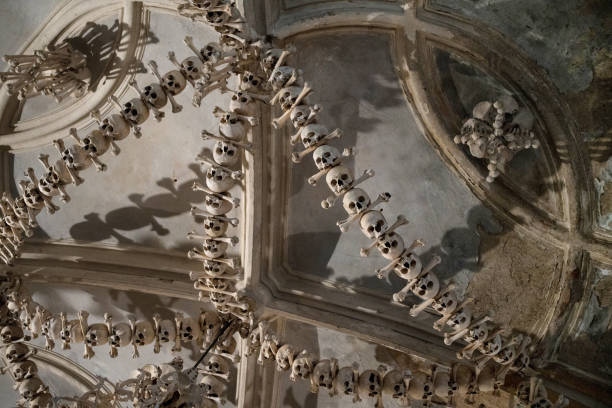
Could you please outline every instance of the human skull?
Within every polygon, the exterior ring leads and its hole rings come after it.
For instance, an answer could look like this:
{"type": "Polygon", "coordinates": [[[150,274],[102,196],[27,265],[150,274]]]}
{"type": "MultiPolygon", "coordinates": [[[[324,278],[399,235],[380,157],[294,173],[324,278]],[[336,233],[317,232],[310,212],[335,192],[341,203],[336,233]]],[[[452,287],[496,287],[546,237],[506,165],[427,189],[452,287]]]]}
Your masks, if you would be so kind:
{"type": "Polygon", "coordinates": [[[223,52],[220,44],[214,42],[210,42],[205,46],[201,49],[199,54],[204,62],[216,63],[222,58],[223,52]]]}
{"type": "Polygon", "coordinates": [[[247,93],[242,91],[238,91],[233,94],[230,101],[229,110],[239,114],[253,116],[256,112],[257,107],[254,99],[247,93]]]}
{"type": "Polygon", "coordinates": [[[105,136],[103,132],[97,129],[90,132],[83,140],[83,147],[85,151],[89,154],[94,156],[98,156],[102,155],[109,149],[110,145],[109,139],[105,136]]]}
{"type": "Polygon", "coordinates": [[[427,300],[432,298],[436,296],[439,290],[440,286],[439,281],[435,274],[428,272],[419,278],[416,284],[412,289],[412,293],[413,293],[422,299],[427,300]]]}
{"type": "Polygon", "coordinates": [[[160,321],[158,326],[157,333],[160,343],[168,343],[176,340],[176,326],[174,321],[167,319],[165,319],[160,321]]]}
{"type": "Polygon", "coordinates": [[[222,10],[216,10],[212,11],[209,11],[205,14],[205,18],[208,23],[212,25],[224,26],[230,19],[231,15],[222,10]]]}
{"type": "Polygon", "coordinates": [[[496,115],[496,110],[491,102],[487,101],[478,102],[474,107],[472,111],[472,117],[485,122],[489,123],[493,123],[496,115]]]}
{"type": "Polygon", "coordinates": [[[374,370],[366,370],[360,374],[359,379],[359,391],[360,395],[366,395],[370,397],[376,397],[382,392],[383,382],[381,375],[378,371],[374,370]]]}
{"type": "Polygon", "coordinates": [[[392,231],[392,232],[384,234],[377,240],[377,248],[381,254],[385,259],[393,260],[399,257],[403,252],[405,248],[403,238],[398,234],[392,231]]]}
{"type": "Polygon", "coordinates": [[[322,387],[326,389],[330,392],[333,392],[334,382],[338,370],[337,363],[327,359],[318,362],[314,367],[311,380],[316,383],[317,387],[322,387]]]}
{"type": "Polygon", "coordinates": [[[161,86],[157,83],[152,83],[144,87],[143,92],[146,101],[151,105],[157,109],[161,109],[167,104],[168,100],[167,96],[165,92],[161,86]]]}
{"type": "Polygon", "coordinates": [[[213,311],[206,311],[200,314],[200,329],[206,343],[209,343],[218,332],[221,327],[221,322],[217,313],[213,311]]]}
{"type": "Polygon", "coordinates": [[[223,394],[225,390],[225,383],[220,380],[216,377],[212,375],[204,375],[199,382],[199,387],[202,392],[204,396],[211,398],[220,398],[223,394]]]}
{"type": "Polygon", "coordinates": [[[51,394],[47,392],[42,392],[44,393],[38,394],[31,402],[30,400],[29,408],[52,408],[53,406],[53,398],[51,394]]]}
{"type": "Polygon", "coordinates": [[[150,344],[154,341],[155,337],[155,333],[153,325],[146,320],[136,322],[133,332],[133,342],[138,345],[142,346],[150,344]]]}
{"type": "Polygon", "coordinates": [[[324,126],[319,124],[314,123],[304,126],[300,133],[300,137],[304,147],[309,148],[314,146],[320,142],[329,132],[328,128],[324,126]]]}
{"type": "Polygon", "coordinates": [[[74,144],[64,149],[62,153],[62,158],[65,163],[67,167],[80,171],[85,169],[91,166],[92,162],[88,155],[87,151],[79,144],[74,144]]]}
{"type": "MultiPolygon", "coordinates": [[[[38,186],[32,183],[28,183],[24,185],[23,197],[25,202],[27,206],[35,210],[39,210],[43,208],[45,202],[38,188],[38,186]]],[[[0,224],[3,222],[0,220],[0,224]]],[[[2,228],[0,225],[0,229],[2,228]]]]}
{"type": "Polygon", "coordinates": [[[262,61],[262,67],[266,73],[271,73],[278,61],[283,51],[282,49],[273,48],[265,51],[262,61]]]}
{"type": "MultiPolygon", "coordinates": [[[[280,91],[280,95],[278,101],[282,110],[286,111],[292,108],[297,100],[303,88],[296,86],[291,86],[284,88],[280,91]]],[[[304,98],[300,104],[304,104],[304,98]]]]}
{"type": "Polygon", "coordinates": [[[112,326],[112,329],[109,337],[109,341],[112,346],[117,347],[124,347],[130,344],[132,337],[132,333],[130,325],[127,323],[123,322],[112,326]]]}
{"type": "Polygon", "coordinates": [[[494,361],[500,364],[505,365],[506,365],[513,361],[517,353],[517,350],[515,345],[513,345],[508,347],[504,347],[500,352],[493,356],[494,361]]]}
{"type": "Polygon", "coordinates": [[[10,363],[15,363],[23,361],[27,358],[29,351],[28,346],[23,343],[12,343],[5,348],[5,356],[6,360],[10,363]]]}
{"type": "Polygon", "coordinates": [[[244,91],[248,91],[255,90],[261,85],[262,79],[257,76],[249,71],[245,71],[240,78],[240,89],[244,91]]]}
{"type": "Polygon", "coordinates": [[[409,384],[408,391],[408,395],[411,399],[419,401],[424,400],[429,400],[433,394],[434,388],[431,377],[421,372],[415,372],[412,377],[409,384]]]}
{"type": "Polygon", "coordinates": [[[4,326],[0,332],[0,337],[5,344],[11,343],[21,339],[25,336],[22,328],[17,324],[13,322],[10,325],[4,326]]]}
{"type": "Polygon", "coordinates": [[[38,371],[37,367],[35,363],[29,360],[25,360],[16,363],[10,366],[10,371],[16,381],[22,381],[25,379],[30,378],[36,375],[38,371]]]}
{"type": "Polygon", "coordinates": [[[434,382],[433,386],[435,395],[441,398],[446,398],[451,397],[455,395],[458,389],[456,382],[451,378],[450,373],[440,371],[436,373],[434,378],[434,382]]]}
{"type": "Polygon", "coordinates": [[[452,329],[456,332],[465,329],[470,325],[471,321],[472,314],[470,308],[464,307],[455,312],[452,317],[448,320],[446,324],[452,329]]]}
{"type": "Polygon", "coordinates": [[[196,341],[200,338],[200,326],[198,322],[192,318],[188,317],[181,320],[179,335],[183,342],[187,342],[196,341]]]}
{"type": "Polygon", "coordinates": [[[212,354],[207,363],[206,366],[209,372],[217,374],[228,374],[230,371],[230,362],[224,357],[212,354]]]}
{"type": "Polygon", "coordinates": [[[369,208],[371,201],[367,193],[363,190],[359,188],[353,188],[346,193],[343,198],[343,207],[348,215],[354,215],[359,214],[369,208]]]}
{"type": "Polygon", "coordinates": [[[36,377],[32,377],[23,381],[19,384],[18,391],[22,398],[28,401],[32,401],[38,394],[42,393],[46,389],[44,385],[40,379],[36,377]]]}
{"type": "Polygon", "coordinates": [[[290,369],[297,354],[297,352],[293,346],[289,344],[285,344],[279,348],[276,357],[277,368],[279,371],[284,370],[288,370],[290,369]]]}
{"type": "Polygon", "coordinates": [[[230,166],[236,164],[240,158],[239,151],[235,145],[222,140],[218,140],[215,144],[213,151],[213,158],[215,161],[217,163],[224,166],[230,166]]]}
{"type": "Polygon", "coordinates": [[[220,167],[214,166],[208,168],[206,175],[206,184],[209,189],[215,192],[224,192],[230,189],[234,185],[234,181],[228,171],[220,167]]]}
{"type": "MultiPolygon", "coordinates": [[[[29,207],[28,206],[23,196],[18,196],[14,201],[14,205],[13,209],[17,217],[22,219],[26,219],[29,217],[28,212],[29,207]]],[[[41,190],[40,179],[38,185],[38,189],[41,193],[46,194],[41,190]]]]}
{"type": "Polygon", "coordinates": [[[403,255],[398,263],[395,267],[395,271],[402,279],[409,280],[415,279],[422,271],[422,263],[420,259],[416,254],[411,252],[403,255]]]}
{"type": "Polygon", "coordinates": [[[111,139],[117,140],[121,140],[127,137],[130,133],[130,127],[123,115],[117,114],[112,114],[104,119],[100,125],[99,124],[99,129],[103,132],[105,136],[111,139]]]}
{"type": "Polygon", "coordinates": [[[313,155],[313,159],[317,168],[321,170],[335,166],[340,164],[340,159],[341,155],[337,148],[329,145],[321,145],[315,149],[313,155]]]}
{"type": "Polygon", "coordinates": [[[87,331],[85,338],[86,343],[94,347],[106,344],[108,342],[109,334],[107,325],[100,323],[90,325],[87,331]]]}
{"type": "Polygon", "coordinates": [[[214,217],[205,217],[202,225],[207,235],[214,237],[220,237],[224,235],[228,228],[228,222],[222,219],[214,217]]]}
{"type": "Polygon", "coordinates": [[[233,208],[232,203],[219,197],[215,195],[210,194],[206,195],[204,203],[207,212],[214,215],[223,215],[229,211],[233,208]]]}
{"type": "Polygon", "coordinates": [[[296,129],[304,126],[310,116],[314,112],[310,105],[300,105],[293,109],[290,115],[290,119],[293,125],[296,129]]]}
{"type": "Polygon", "coordinates": [[[222,354],[233,355],[235,352],[237,348],[237,343],[236,339],[232,336],[228,336],[224,341],[218,343],[215,347],[215,352],[222,354]]]}
{"type": "Polygon", "coordinates": [[[134,98],[124,104],[122,111],[124,118],[135,125],[139,125],[143,123],[148,119],[149,115],[149,109],[140,98],[134,98]]]}
{"type": "Polygon", "coordinates": [[[196,81],[201,78],[204,72],[204,65],[200,59],[194,56],[195,57],[189,57],[184,59],[181,63],[181,71],[184,76],[188,79],[192,81],[196,81]]]}
{"type": "Polygon", "coordinates": [[[203,267],[204,271],[210,275],[216,276],[220,276],[224,274],[227,269],[227,266],[223,263],[210,260],[205,260],[203,263],[203,267]]]}
{"type": "Polygon", "coordinates": [[[487,337],[489,332],[488,328],[488,324],[485,322],[474,327],[470,328],[464,337],[464,340],[469,343],[473,343],[479,341],[484,341],[487,337]]]}
{"type": "Polygon", "coordinates": [[[186,79],[180,71],[176,70],[173,70],[166,73],[162,78],[161,85],[166,91],[172,95],[177,95],[181,93],[185,89],[186,85],[186,79]]]}
{"type": "Polygon", "coordinates": [[[313,357],[305,349],[295,358],[291,366],[291,373],[290,378],[294,381],[299,378],[300,379],[308,379],[313,371],[313,357]]]}
{"type": "Polygon", "coordinates": [[[329,170],[326,176],[326,181],[331,191],[337,194],[340,194],[349,189],[352,185],[354,181],[353,175],[351,170],[341,165],[339,165],[329,170]]]}
{"type": "Polygon", "coordinates": [[[230,111],[224,115],[219,118],[219,131],[229,139],[238,140],[243,140],[246,135],[247,129],[246,125],[240,118],[236,112],[230,111]]]}
{"type": "Polygon", "coordinates": [[[338,371],[337,378],[337,383],[340,387],[343,394],[348,395],[353,395],[357,391],[358,383],[358,379],[356,375],[353,367],[343,367],[338,371]]]}
{"type": "Polygon", "coordinates": [[[295,68],[287,66],[280,66],[273,71],[270,76],[271,80],[271,85],[274,90],[278,90],[286,86],[290,81],[295,82],[300,73],[295,68]]]}
{"type": "Polygon", "coordinates": [[[443,315],[447,315],[451,313],[456,309],[458,305],[458,301],[456,293],[453,289],[449,291],[447,291],[432,303],[432,308],[439,313],[443,315]]]}
{"type": "Polygon", "coordinates": [[[59,194],[59,187],[63,184],[59,174],[55,168],[52,166],[39,178],[38,185],[38,190],[43,194],[50,197],[55,196],[59,194]]]}
{"type": "Polygon", "coordinates": [[[360,219],[360,226],[361,230],[365,236],[371,239],[377,239],[383,235],[389,228],[386,220],[381,211],[375,210],[365,212],[360,219]]]}
{"type": "Polygon", "coordinates": [[[206,239],[202,245],[203,251],[205,255],[211,258],[217,258],[222,257],[225,253],[228,247],[227,243],[221,241],[217,241],[210,239],[206,239]]]}
{"type": "Polygon", "coordinates": [[[383,383],[383,392],[388,395],[395,399],[399,398],[404,399],[407,394],[407,384],[411,378],[411,374],[409,370],[402,371],[398,370],[391,370],[384,376],[383,383]]]}

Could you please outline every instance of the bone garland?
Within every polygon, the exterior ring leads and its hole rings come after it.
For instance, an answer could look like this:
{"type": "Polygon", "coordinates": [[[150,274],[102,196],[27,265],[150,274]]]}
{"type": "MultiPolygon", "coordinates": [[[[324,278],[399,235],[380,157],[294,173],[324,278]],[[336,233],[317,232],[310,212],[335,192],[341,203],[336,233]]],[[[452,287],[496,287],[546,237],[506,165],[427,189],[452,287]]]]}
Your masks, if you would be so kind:
{"type": "Polygon", "coordinates": [[[467,145],[472,156],[487,160],[488,175],[486,179],[490,184],[503,171],[505,164],[511,160],[516,153],[526,149],[539,147],[539,142],[531,130],[533,125],[533,117],[526,108],[520,107],[514,98],[506,95],[492,103],[487,101],[480,102],[474,107],[471,118],[465,121],[462,126],[460,135],[454,138],[454,143],[467,145]]]}
{"type": "Polygon", "coordinates": [[[73,48],[68,42],[64,41],[56,46],[49,44],[45,50],[36,50],[33,55],[5,55],[5,59],[9,65],[9,71],[0,73],[0,81],[6,84],[10,95],[17,95],[19,99],[26,99],[41,94],[54,96],[58,103],[68,96],[80,99],[88,90],[90,78],[90,73],[87,67],[87,56],[81,52],[73,48]]]}

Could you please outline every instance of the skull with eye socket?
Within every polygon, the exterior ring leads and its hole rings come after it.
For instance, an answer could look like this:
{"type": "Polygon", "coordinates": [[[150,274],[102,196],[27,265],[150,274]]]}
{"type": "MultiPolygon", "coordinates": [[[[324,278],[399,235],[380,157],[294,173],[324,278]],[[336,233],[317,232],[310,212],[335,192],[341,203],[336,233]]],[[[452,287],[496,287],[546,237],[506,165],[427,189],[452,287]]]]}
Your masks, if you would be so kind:
{"type": "Polygon", "coordinates": [[[296,129],[305,126],[311,117],[316,111],[314,108],[308,105],[300,105],[292,110],[290,115],[290,119],[293,125],[296,129]]]}
{"type": "Polygon", "coordinates": [[[83,140],[83,149],[89,154],[93,156],[98,156],[102,155],[107,152],[110,146],[110,142],[103,132],[99,130],[94,130],[87,135],[83,140]]]}
{"type": "MultiPolygon", "coordinates": [[[[303,88],[296,86],[290,86],[279,90],[280,94],[278,100],[279,105],[283,111],[287,111],[291,109],[295,104],[303,88]]],[[[300,104],[305,104],[305,98],[303,98],[300,104]]]]}
{"type": "Polygon", "coordinates": [[[91,346],[94,347],[106,344],[109,338],[109,334],[107,325],[100,323],[90,325],[85,336],[85,342],[91,346]]]}
{"type": "Polygon", "coordinates": [[[207,63],[215,63],[219,61],[223,56],[223,52],[222,48],[220,44],[214,42],[210,42],[200,49],[199,54],[202,60],[207,63]]]}
{"type": "Polygon", "coordinates": [[[62,179],[59,172],[55,169],[59,166],[64,167],[63,161],[59,161],[55,166],[48,167],[46,172],[39,178],[38,183],[38,188],[41,193],[49,197],[52,197],[60,194],[60,186],[70,182],[69,175],[67,175],[68,179],[62,179]]]}
{"type": "MultiPolygon", "coordinates": [[[[29,219],[29,208],[23,196],[18,196],[14,201],[13,209],[16,216],[21,219],[29,219]]],[[[41,187],[39,179],[38,188],[39,191],[44,194],[41,187]]]]}
{"type": "Polygon", "coordinates": [[[397,275],[403,279],[407,280],[411,280],[416,278],[420,274],[422,270],[422,263],[419,257],[414,253],[410,252],[410,253],[403,254],[400,260],[394,269],[397,275]]]}
{"type": "Polygon", "coordinates": [[[238,91],[233,94],[230,101],[229,110],[236,113],[244,115],[253,116],[256,112],[257,107],[254,98],[247,93],[242,91],[238,91]]]}
{"type": "Polygon", "coordinates": [[[217,10],[213,11],[208,11],[205,15],[205,19],[208,24],[215,26],[222,26],[229,22],[231,15],[222,10],[217,10]]]}
{"type": "Polygon", "coordinates": [[[229,111],[224,115],[219,118],[219,131],[229,139],[238,140],[243,140],[246,135],[247,126],[240,118],[236,112],[229,111]]]}
{"type": "Polygon", "coordinates": [[[199,322],[196,322],[193,318],[185,318],[181,321],[179,334],[182,341],[185,342],[197,341],[200,337],[200,327],[199,322]]]}
{"type": "Polygon", "coordinates": [[[29,360],[23,360],[25,361],[18,362],[10,366],[10,371],[14,379],[19,382],[37,375],[38,371],[36,364],[29,360]]]}
{"type": "Polygon", "coordinates": [[[466,307],[462,307],[461,309],[457,310],[447,322],[446,325],[456,332],[466,329],[470,325],[471,321],[472,313],[470,309],[466,307]]]}
{"type": "Polygon", "coordinates": [[[340,164],[340,152],[335,147],[327,145],[321,145],[315,149],[313,155],[313,159],[317,168],[320,170],[323,170],[340,164]]]}
{"type": "Polygon", "coordinates": [[[173,95],[177,95],[181,93],[185,89],[186,85],[186,80],[184,76],[180,71],[176,70],[171,70],[165,74],[162,78],[161,86],[170,94],[173,95]]]}
{"type": "Polygon", "coordinates": [[[256,90],[260,87],[263,82],[261,78],[257,76],[253,73],[249,71],[245,71],[240,77],[240,89],[244,91],[252,91],[256,90]]]}
{"type": "Polygon", "coordinates": [[[262,68],[267,75],[270,75],[275,67],[283,51],[282,49],[274,48],[266,50],[262,59],[261,64],[262,68]]]}
{"type": "Polygon", "coordinates": [[[163,108],[168,102],[168,98],[166,94],[161,85],[157,83],[152,83],[144,87],[143,92],[146,102],[157,109],[163,108]]]}
{"type": "Polygon", "coordinates": [[[326,178],[326,182],[331,191],[337,195],[339,195],[350,189],[353,184],[354,180],[353,175],[351,170],[344,166],[340,165],[334,167],[327,173],[326,178]]]}
{"type": "Polygon", "coordinates": [[[139,98],[135,98],[123,104],[122,114],[126,120],[135,125],[139,125],[143,123],[148,119],[149,115],[149,110],[142,100],[139,98]]]}
{"type": "Polygon", "coordinates": [[[220,167],[212,166],[207,169],[206,175],[206,184],[209,189],[213,191],[218,193],[227,191],[234,185],[234,181],[231,176],[230,172],[220,167]]]}
{"type": "Polygon", "coordinates": [[[415,285],[412,289],[412,293],[421,298],[427,300],[432,298],[436,296],[439,290],[440,286],[439,281],[435,274],[428,272],[419,278],[419,279],[415,285]]]}
{"type": "Polygon", "coordinates": [[[135,322],[132,341],[137,345],[142,346],[150,344],[154,341],[155,337],[155,331],[153,325],[147,320],[135,322]]]}
{"type": "Polygon", "coordinates": [[[237,163],[240,157],[239,152],[235,145],[222,140],[218,140],[215,144],[213,151],[213,158],[215,161],[217,163],[224,166],[229,166],[233,165],[237,163]]]}
{"type": "Polygon", "coordinates": [[[318,144],[325,136],[329,134],[329,129],[323,125],[317,124],[311,124],[304,126],[300,133],[300,137],[304,147],[309,148],[314,146],[318,144]]]}
{"type": "Polygon", "coordinates": [[[130,133],[130,127],[124,116],[117,114],[112,114],[104,119],[99,125],[99,130],[101,130],[107,138],[114,140],[121,140],[127,137],[130,133]]]}
{"type": "Polygon", "coordinates": [[[300,75],[300,71],[292,67],[286,66],[280,66],[275,69],[271,74],[270,81],[274,90],[279,90],[284,87],[285,87],[291,83],[294,83],[300,75]]]}
{"type": "Polygon", "coordinates": [[[45,204],[44,199],[37,185],[30,183],[22,183],[23,190],[23,194],[22,196],[27,206],[35,210],[39,210],[43,208],[45,204]]]}
{"type": "Polygon", "coordinates": [[[198,385],[199,389],[205,397],[212,398],[220,398],[222,395],[226,387],[225,383],[220,380],[212,375],[204,375],[201,379],[198,385]]]}
{"type": "Polygon", "coordinates": [[[372,210],[364,213],[361,217],[360,222],[360,226],[361,230],[365,236],[371,239],[377,239],[383,235],[389,228],[389,226],[386,220],[381,211],[376,210],[372,210]]]}
{"type": "Polygon", "coordinates": [[[176,326],[174,321],[168,319],[164,319],[159,321],[157,332],[158,337],[160,342],[165,344],[176,340],[176,326]]]}
{"type": "Polygon", "coordinates": [[[216,195],[212,194],[207,194],[204,202],[205,206],[207,212],[213,215],[223,215],[229,211],[233,208],[232,203],[228,201],[221,198],[216,195]]]}
{"type": "Polygon", "coordinates": [[[207,235],[214,237],[221,237],[227,231],[228,227],[228,222],[222,219],[214,217],[205,217],[202,225],[207,235]]]}
{"type": "Polygon", "coordinates": [[[189,0],[192,6],[200,9],[207,10],[211,8],[219,6],[221,2],[220,0],[189,0]]]}
{"type": "Polygon", "coordinates": [[[22,328],[15,322],[10,323],[10,324],[3,327],[0,332],[0,338],[4,344],[8,344],[19,340],[24,337],[24,333],[22,328]]]}
{"type": "Polygon", "coordinates": [[[224,375],[222,374],[228,374],[230,371],[230,364],[228,360],[223,357],[213,354],[209,359],[206,365],[207,369],[211,373],[224,375]]]}
{"type": "Polygon", "coordinates": [[[221,327],[221,321],[217,313],[213,311],[204,311],[200,316],[200,329],[206,343],[212,342],[213,337],[217,334],[221,327]]]}
{"type": "Polygon", "coordinates": [[[312,355],[305,350],[303,350],[293,361],[291,368],[290,380],[295,381],[298,379],[308,379],[313,371],[314,361],[312,355]]]}
{"type": "Polygon", "coordinates": [[[200,59],[196,57],[189,57],[184,59],[181,63],[181,72],[184,76],[187,79],[195,82],[203,76],[204,72],[204,65],[200,59]]]}
{"type": "Polygon", "coordinates": [[[228,267],[224,264],[220,262],[209,260],[205,260],[203,263],[203,268],[206,273],[213,276],[219,276],[223,275],[226,271],[228,267]]]}
{"type": "Polygon", "coordinates": [[[79,171],[84,170],[92,165],[92,162],[87,152],[80,144],[75,144],[70,146],[63,150],[62,155],[62,159],[67,167],[79,171]]]}
{"type": "Polygon", "coordinates": [[[338,371],[337,378],[337,383],[340,387],[340,391],[345,395],[355,395],[354,401],[357,401],[356,395],[358,388],[359,375],[356,367],[343,367],[338,371]]]}
{"type": "Polygon", "coordinates": [[[346,193],[343,198],[343,207],[348,214],[353,215],[359,214],[368,209],[370,205],[371,201],[367,193],[363,190],[359,188],[353,188],[346,193]]]}
{"type": "Polygon", "coordinates": [[[380,372],[373,370],[365,370],[359,377],[359,391],[360,395],[366,395],[369,397],[378,397],[382,391],[383,385],[383,380],[381,376],[380,372]]]}
{"type": "Polygon", "coordinates": [[[394,232],[390,232],[381,236],[377,241],[377,248],[383,257],[386,259],[394,260],[400,256],[404,250],[405,247],[403,239],[400,235],[394,232]]]}
{"type": "Polygon", "coordinates": [[[226,242],[218,241],[211,239],[206,239],[202,244],[203,251],[206,256],[210,258],[219,258],[223,256],[228,248],[228,244],[226,242]]]}
{"type": "Polygon", "coordinates": [[[115,347],[124,347],[130,344],[132,335],[131,326],[127,323],[122,322],[117,324],[113,326],[110,332],[109,341],[110,344],[115,347]]]}

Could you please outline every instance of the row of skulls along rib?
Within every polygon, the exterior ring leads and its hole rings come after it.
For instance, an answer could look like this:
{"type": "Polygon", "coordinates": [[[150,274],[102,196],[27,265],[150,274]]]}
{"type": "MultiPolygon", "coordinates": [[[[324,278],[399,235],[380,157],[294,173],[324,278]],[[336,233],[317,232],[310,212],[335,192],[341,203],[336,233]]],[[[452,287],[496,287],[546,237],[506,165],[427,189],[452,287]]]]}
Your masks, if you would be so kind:
{"type": "MultiPolygon", "coordinates": [[[[132,358],[139,357],[138,347],[152,346],[155,353],[159,353],[163,347],[172,345],[171,352],[179,352],[183,346],[196,346],[199,350],[209,345],[220,332],[225,318],[214,311],[202,311],[198,317],[186,317],[181,313],[177,313],[174,319],[163,319],[158,315],[154,315],[153,322],[145,319],[115,323],[110,314],[105,314],[105,322],[88,324],[88,312],[79,312],[77,318],[69,319],[64,312],[57,315],[52,314],[25,293],[19,280],[12,278],[0,297],[0,340],[4,348],[3,356],[8,365],[6,370],[10,372],[16,382],[16,387],[31,407],[46,407],[50,399],[47,387],[34,387],[42,384],[36,375],[38,371],[36,365],[27,358],[37,351],[29,348],[24,342],[40,336],[45,337],[46,349],[53,350],[56,343],[62,343],[62,349],[68,349],[75,344],[84,344],[84,358],[92,358],[95,354],[94,348],[108,347],[110,356],[114,358],[118,356],[118,349],[124,347],[133,347],[132,358]]],[[[238,331],[242,337],[248,335],[238,326],[234,326],[212,350],[203,367],[198,369],[198,374],[202,375],[198,384],[198,389],[203,397],[219,403],[223,401],[222,395],[230,378],[233,365],[239,361],[240,356],[235,354],[238,348],[238,343],[234,335],[238,331]]]]}

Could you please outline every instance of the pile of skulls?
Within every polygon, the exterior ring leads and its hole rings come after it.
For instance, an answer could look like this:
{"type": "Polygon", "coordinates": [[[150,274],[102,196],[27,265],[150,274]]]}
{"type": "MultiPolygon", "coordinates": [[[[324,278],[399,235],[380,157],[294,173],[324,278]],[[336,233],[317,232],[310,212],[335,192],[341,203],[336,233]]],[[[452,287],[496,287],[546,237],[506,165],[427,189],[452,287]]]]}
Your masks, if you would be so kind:
{"type": "Polygon", "coordinates": [[[468,305],[472,299],[460,300],[453,283],[443,286],[432,270],[441,261],[437,255],[425,266],[415,250],[423,245],[422,240],[415,240],[408,246],[397,232],[398,228],[408,223],[404,216],[398,216],[396,222],[390,224],[377,206],[389,200],[391,196],[387,191],[380,194],[374,201],[364,189],[356,186],[374,175],[374,170],[365,170],[360,177],[355,177],[352,170],[342,163],[344,157],[354,154],[354,148],[346,148],[343,152],[329,143],[342,135],[339,129],[332,131],[318,122],[317,115],[321,107],[308,101],[311,88],[301,81],[300,70],[285,64],[289,51],[280,49],[269,49],[262,56],[261,62],[267,74],[267,81],[277,93],[270,102],[280,107],[282,114],[271,123],[278,128],[288,120],[297,131],[290,139],[291,144],[302,143],[304,150],[292,154],[292,161],[297,164],[310,153],[319,172],[308,179],[308,183],[315,186],[322,177],[333,194],[321,202],[322,208],[329,208],[341,201],[349,218],[336,222],[341,231],[345,232],[354,221],[358,224],[362,232],[372,243],[360,250],[362,256],[368,256],[374,247],[390,263],[376,270],[377,276],[382,279],[386,273],[392,271],[406,283],[405,287],[393,295],[393,301],[401,306],[410,293],[421,302],[410,307],[410,315],[416,316],[427,308],[442,316],[434,324],[435,330],[444,331],[444,342],[448,345],[461,340],[468,344],[457,354],[457,358],[475,360],[477,374],[490,368],[486,365],[492,360],[500,365],[496,370],[495,380],[497,384],[503,383],[505,376],[509,370],[521,370],[529,363],[528,348],[531,338],[518,334],[503,335],[506,331],[493,324],[489,316],[474,317],[468,305]]]}
{"type": "Polygon", "coordinates": [[[320,360],[307,350],[302,350],[290,344],[282,344],[275,333],[270,330],[270,322],[262,321],[251,333],[247,341],[246,355],[252,355],[258,351],[258,363],[262,364],[268,360],[275,361],[278,371],[289,371],[291,381],[304,380],[309,382],[311,392],[316,393],[320,390],[326,390],[330,396],[341,395],[351,396],[354,403],[363,399],[374,401],[377,408],[383,408],[383,397],[394,399],[406,404],[410,401],[418,401],[426,405],[434,402],[452,406],[457,398],[462,398],[468,402],[472,402],[479,393],[498,393],[500,385],[494,367],[489,366],[482,370],[475,370],[466,364],[457,364],[450,367],[431,366],[428,373],[420,371],[424,368],[411,367],[412,369],[406,367],[389,370],[382,366],[375,370],[365,370],[360,372],[357,363],[344,367],[339,367],[337,359],[332,358],[320,360]]]}
{"type": "Polygon", "coordinates": [[[454,143],[467,145],[472,156],[487,161],[488,176],[486,180],[492,183],[515,154],[522,150],[539,147],[539,142],[532,131],[534,119],[529,110],[519,106],[516,100],[510,96],[504,95],[494,102],[484,101],[479,103],[473,108],[472,117],[464,122],[461,129],[461,134],[454,138],[454,143]]]}
{"type": "Polygon", "coordinates": [[[32,408],[49,408],[52,403],[52,397],[47,388],[38,376],[38,369],[35,363],[29,359],[37,351],[22,342],[30,340],[25,334],[20,321],[19,310],[11,294],[20,287],[20,281],[10,276],[0,276],[0,346],[3,350],[2,354],[6,367],[0,369],[1,374],[8,372],[15,382],[15,388],[22,398],[18,404],[32,408]]]}
{"type": "Polygon", "coordinates": [[[20,100],[41,94],[52,95],[58,103],[67,96],[71,95],[78,98],[87,92],[89,86],[90,72],[87,66],[87,56],[64,41],[58,45],[50,45],[44,50],[36,50],[33,55],[6,55],[5,59],[9,66],[9,71],[0,73],[0,81],[7,84],[8,90],[10,95],[17,95],[20,100]]]}

